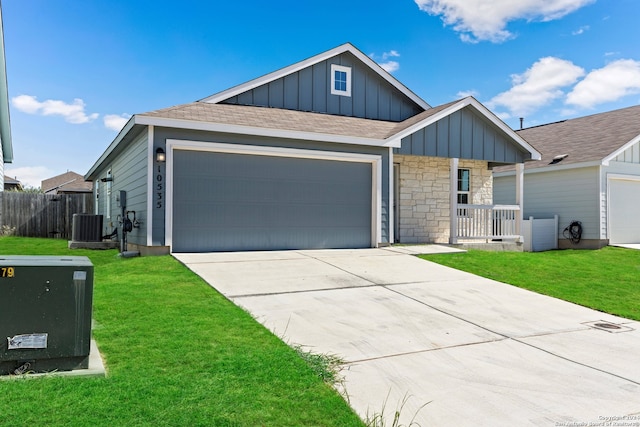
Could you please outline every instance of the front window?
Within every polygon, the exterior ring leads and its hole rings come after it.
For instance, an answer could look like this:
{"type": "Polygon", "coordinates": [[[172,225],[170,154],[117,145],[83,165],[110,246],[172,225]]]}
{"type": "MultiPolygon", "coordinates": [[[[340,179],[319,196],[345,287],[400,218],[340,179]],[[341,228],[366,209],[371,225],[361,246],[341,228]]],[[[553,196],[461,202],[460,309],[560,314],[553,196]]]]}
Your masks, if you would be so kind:
{"type": "Polygon", "coordinates": [[[470,196],[470,169],[459,169],[458,172],[457,195],[458,204],[469,204],[470,196]]]}
{"type": "Polygon", "coordinates": [[[331,94],[345,96],[351,96],[351,68],[334,64],[331,64],[331,94]]]}

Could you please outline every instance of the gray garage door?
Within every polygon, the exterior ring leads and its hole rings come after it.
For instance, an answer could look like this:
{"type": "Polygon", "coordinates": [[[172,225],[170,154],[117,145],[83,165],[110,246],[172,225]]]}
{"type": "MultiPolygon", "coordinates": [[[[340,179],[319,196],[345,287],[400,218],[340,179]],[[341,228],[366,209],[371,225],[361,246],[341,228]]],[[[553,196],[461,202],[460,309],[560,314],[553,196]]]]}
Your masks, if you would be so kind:
{"type": "Polygon", "coordinates": [[[340,161],[176,150],[174,155],[173,172],[173,252],[180,252],[337,248],[371,247],[372,185],[372,165],[368,163],[344,162],[340,161]]]}
{"type": "Polygon", "coordinates": [[[609,238],[611,244],[640,243],[640,220],[639,216],[640,200],[637,195],[640,195],[640,181],[629,180],[611,179],[609,187],[610,194],[609,213],[610,217],[608,222],[610,227],[609,238]]]}

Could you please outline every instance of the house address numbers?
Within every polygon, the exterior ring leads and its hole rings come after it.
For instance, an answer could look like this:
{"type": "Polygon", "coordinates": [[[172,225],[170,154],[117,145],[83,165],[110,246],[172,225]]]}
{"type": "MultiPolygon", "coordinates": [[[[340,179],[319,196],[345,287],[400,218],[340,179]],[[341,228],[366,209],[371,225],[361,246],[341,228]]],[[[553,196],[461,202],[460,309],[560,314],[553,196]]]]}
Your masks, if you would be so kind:
{"type": "Polygon", "coordinates": [[[156,206],[157,209],[162,209],[164,204],[163,193],[164,195],[164,180],[161,167],[159,164],[157,167],[157,172],[155,178],[155,184],[156,206]]]}

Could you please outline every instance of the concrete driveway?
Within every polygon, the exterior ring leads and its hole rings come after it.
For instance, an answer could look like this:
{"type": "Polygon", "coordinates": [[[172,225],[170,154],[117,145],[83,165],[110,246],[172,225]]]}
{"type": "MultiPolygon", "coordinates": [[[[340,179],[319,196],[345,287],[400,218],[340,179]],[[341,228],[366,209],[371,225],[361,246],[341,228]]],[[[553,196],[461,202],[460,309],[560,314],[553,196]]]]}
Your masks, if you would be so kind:
{"type": "Polygon", "coordinates": [[[640,425],[640,324],[419,259],[411,254],[453,249],[434,245],[378,249],[188,254],[175,254],[175,257],[289,343],[302,344],[314,352],[336,354],[347,362],[343,371],[348,402],[362,416],[383,411],[390,416],[405,399],[401,422],[408,425],[413,417],[421,426],[558,426],[581,425],[640,425]]]}

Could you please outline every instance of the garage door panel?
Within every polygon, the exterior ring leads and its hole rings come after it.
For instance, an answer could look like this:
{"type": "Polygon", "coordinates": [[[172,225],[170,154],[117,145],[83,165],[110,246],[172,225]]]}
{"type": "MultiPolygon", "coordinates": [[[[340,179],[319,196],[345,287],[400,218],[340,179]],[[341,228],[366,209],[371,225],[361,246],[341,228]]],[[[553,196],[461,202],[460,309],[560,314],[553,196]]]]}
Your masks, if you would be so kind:
{"type": "Polygon", "coordinates": [[[634,180],[629,180],[611,179],[609,187],[609,216],[609,235],[610,243],[618,244],[631,243],[640,243],[640,181],[634,180]]]}
{"type": "Polygon", "coordinates": [[[176,151],[174,157],[174,179],[173,250],[177,252],[227,250],[257,250],[307,248],[343,248],[371,246],[372,164],[364,163],[241,154],[176,151]]]}

